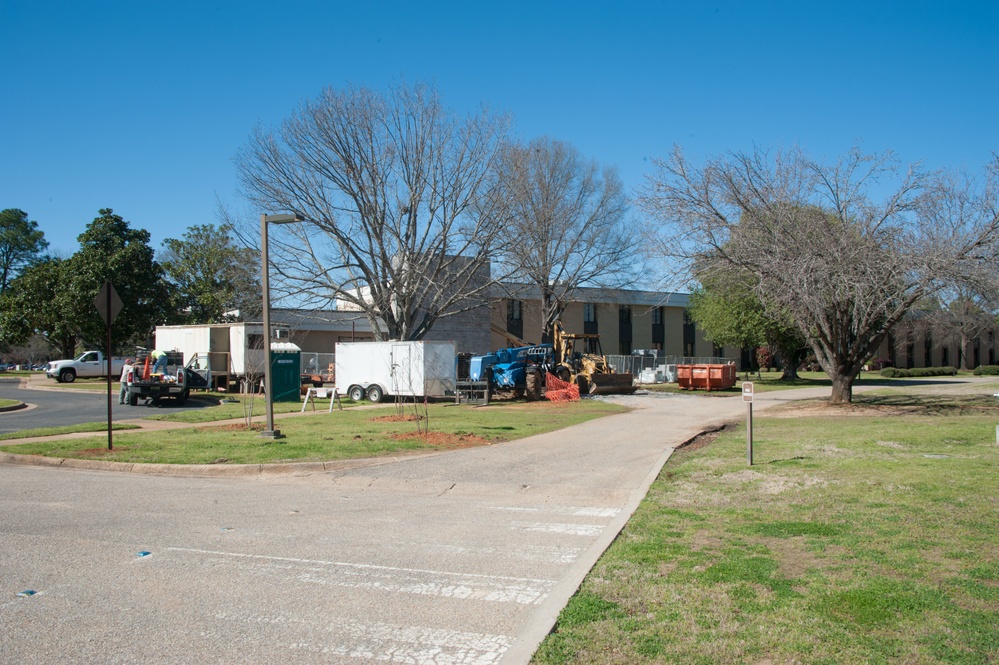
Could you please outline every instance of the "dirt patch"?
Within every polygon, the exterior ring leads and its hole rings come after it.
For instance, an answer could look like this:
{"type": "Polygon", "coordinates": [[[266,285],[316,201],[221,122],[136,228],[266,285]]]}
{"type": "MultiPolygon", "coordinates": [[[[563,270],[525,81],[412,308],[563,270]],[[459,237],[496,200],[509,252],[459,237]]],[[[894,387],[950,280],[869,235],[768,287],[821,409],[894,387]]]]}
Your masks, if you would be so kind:
{"type": "Polygon", "coordinates": [[[412,422],[424,420],[424,416],[413,414],[406,414],[402,415],[387,415],[370,418],[374,422],[412,422]]]}
{"type": "Polygon", "coordinates": [[[249,427],[243,423],[227,423],[229,424],[216,425],[201,427],[197,427],[198,431],[207,432],[220,432],[243,431],[262,431],[266,428],[264,423],[252,423],[249,427]]]}
{"type": "Polygon", "coordinates": [[[723,427],[716,430],[705,432],[700,434],[676,447],[675,450],[686,453],[695,451],[708,445],[716,439],[725,428],[723,427]]]}
{"type": "Polygon", "coordinates": [[[391,438],[398,440],[405,440],[416,439],[428,446],[444,449],[461,449],[481,446],[491,444],[488,440],[478,436],[467,434],[455,434],[430,431],[432,432],[413,432],[393,434],[391,438]]]}

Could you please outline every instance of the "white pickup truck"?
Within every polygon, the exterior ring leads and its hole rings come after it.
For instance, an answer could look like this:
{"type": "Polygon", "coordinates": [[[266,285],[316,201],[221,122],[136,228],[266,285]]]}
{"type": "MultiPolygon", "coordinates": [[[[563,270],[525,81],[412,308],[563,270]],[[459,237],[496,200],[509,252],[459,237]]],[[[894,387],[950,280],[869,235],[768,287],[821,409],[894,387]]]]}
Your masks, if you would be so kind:
{"type": "MultiPolygon", "coordinates": [[[[107,360],[101,351],[86,351],[76,358],[71,360],[58,360],[50,362],[46,374],[50,378],[55,378],[58,382],[71,383],[78,377],[82,378],[103,377],[107,376],[107,360]]],[[[126,358],[120,357],[112,357],[111,362],[112,379],[120,377],[126,358]]]]}

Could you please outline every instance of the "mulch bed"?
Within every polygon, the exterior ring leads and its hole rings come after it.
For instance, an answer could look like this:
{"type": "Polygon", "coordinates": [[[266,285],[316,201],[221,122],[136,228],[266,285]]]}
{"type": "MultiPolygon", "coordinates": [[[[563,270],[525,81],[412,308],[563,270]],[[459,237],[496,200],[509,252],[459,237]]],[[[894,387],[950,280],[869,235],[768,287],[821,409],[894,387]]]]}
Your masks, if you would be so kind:
{"type": "Polygon", "coordinates": [[[430,431],[432,432],[413,432],[393,434],[391,438],[399,440],[418,439],[427,446],[445,449],[458,449],[476,447],[491,444],[488,440],[478,436],[463,434],[455,434],[430,431]]]}

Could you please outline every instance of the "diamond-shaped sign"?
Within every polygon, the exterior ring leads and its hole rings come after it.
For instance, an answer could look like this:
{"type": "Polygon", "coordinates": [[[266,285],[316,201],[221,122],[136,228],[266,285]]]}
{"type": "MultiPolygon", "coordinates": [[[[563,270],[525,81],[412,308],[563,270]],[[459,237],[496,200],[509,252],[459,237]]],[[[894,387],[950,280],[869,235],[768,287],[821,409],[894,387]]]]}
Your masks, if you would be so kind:
{"type": "Polygon", "coordinates": [[[94,300],[94,304],[100,314],[106,325],[110,326],[123,307],[123,304],[110,281],[106,281],[103,285],[94,300]]]}

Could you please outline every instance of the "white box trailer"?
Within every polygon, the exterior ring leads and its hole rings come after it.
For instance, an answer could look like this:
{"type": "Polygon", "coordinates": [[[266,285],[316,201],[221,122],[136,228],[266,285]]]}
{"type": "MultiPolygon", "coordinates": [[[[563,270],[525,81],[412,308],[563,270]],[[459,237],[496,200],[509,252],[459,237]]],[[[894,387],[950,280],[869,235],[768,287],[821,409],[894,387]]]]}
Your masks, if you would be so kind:
{"type": "Polygon", "coordinates": [[[387,396],[412,397],[442,397],[455,394],[456,355],[454,341],[390,341],[385,342],[343,342],[335,344],[335,383],[338,392],[358,401],[366,397],[373,402],[380,402],[387,396]]]}
{"type": "Polygon", "coordinates": [[[155,348],[170,351],[180,351],[183,355],[185,364],[198,355],[208,355],[215,383],[227,387],[231,384],[236,385],[250,377],[258,377],[263,374],[262,324],[233,323],[229,324],[205,324],[181,326],[157,326],[155,333],[155,348]]]}

